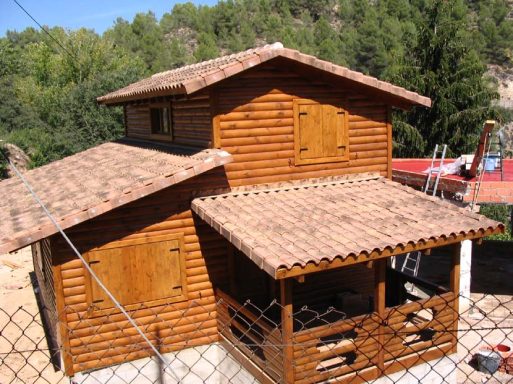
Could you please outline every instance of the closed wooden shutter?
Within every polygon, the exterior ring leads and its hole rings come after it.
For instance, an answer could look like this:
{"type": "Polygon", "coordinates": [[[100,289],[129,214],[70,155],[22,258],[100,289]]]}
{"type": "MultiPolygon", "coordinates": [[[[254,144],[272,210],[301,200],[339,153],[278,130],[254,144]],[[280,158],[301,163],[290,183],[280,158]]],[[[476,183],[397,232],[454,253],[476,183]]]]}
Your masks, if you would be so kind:
{"type": "Polygon", "coordinates": [[[300,149],[300,153],[301,159],[312,159],[322,157],[324,156],[323,139],[323,135],[321,134],[322,124],[322,106],[317,104],[307,104],[303,105],[299,105],[300,149]]]}
{"type": "Polygon", "coordinates": [[[321,104],[306,100],[296,100],[294,106],[295,142],[296,164],[311,164],[337,161],[348,160],[349,156],[348,147],[348,140],[347,113],[343,108],[329,104],[321,104]]]}
{"type": "MultiPolygon", "coordinates": [[[[108,289],[123,306],[128,306],[139,303],[152,303],[156,301],[181,297],[184,293],[184,286],[183,265],[179,239],[123,246],[92,251],[87,254],[90,266],[108,289]]],[[[91,303],[98,309],[112,308],[114,305],[107,295],[95,281],[91,278],[91,303]]]]}

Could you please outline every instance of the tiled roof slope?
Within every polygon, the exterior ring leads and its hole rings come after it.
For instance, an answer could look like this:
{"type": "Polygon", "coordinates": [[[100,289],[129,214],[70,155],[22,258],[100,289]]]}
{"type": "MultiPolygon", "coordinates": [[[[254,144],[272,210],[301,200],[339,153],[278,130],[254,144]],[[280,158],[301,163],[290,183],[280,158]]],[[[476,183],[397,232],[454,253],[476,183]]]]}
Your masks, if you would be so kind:
{"type": "Polygon", "coordinates": [[[97,98],[99,103],[111,104],[148,97],[161,96],[168,94],[190,94],[276,57],[283,57],[327,72],[345,79],[370,87],[377,91],[396,96],[408,104],[413,105],[431,106],[431,100],[414,92],[408,90],[349,69],[288,48],[284,48],[280,42],[206,61],[159,73],[129,85],[123,88],[97,98]]]}
{"type": "MultiPolygon", "coordinates": [[[[231,161],[231,156],[225,151],[209,149],[191,153],[177,147],[164,146],[125,139],[104,144],[26,172],[24,175],[37,194],[63,228],[67,228],[189,178],[231,161]]],[[[26,189],[18,177],[0,181],[0,254],[14,250],[57,232],[40,207],[26,189]]]]}
{"type": "Polygon", "coordinates": [[[319,264],[323,259],[330,262],[336,259],[395,248],[402,245],[450,236],[505,228],[502,224],[455,206],[438,198],[432,197],[381,177],[289,187],[272,190],[235,193],[194,199],[191,207],[198,215],[272,276],[276,276],[277,270],[297,266],[303,267],[310,263],[319,264]]]}

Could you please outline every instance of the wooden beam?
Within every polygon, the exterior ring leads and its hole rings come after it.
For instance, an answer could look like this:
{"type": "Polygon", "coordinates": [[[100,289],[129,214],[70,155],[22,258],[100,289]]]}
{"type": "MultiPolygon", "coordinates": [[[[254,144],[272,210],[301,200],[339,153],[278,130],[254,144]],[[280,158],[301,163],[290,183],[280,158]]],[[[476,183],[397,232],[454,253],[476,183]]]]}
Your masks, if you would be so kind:
{"type": "Polygon", "coordinates": [[[484,153],[486,145],[490,139],[491,133],[496,123],[494,120],[487,120],[484,124],[483,128],[477,148],[469,172],[469,177],[475,177],[477,174],[478,168],[483,158],[484,153]]]}
{"type": "Polygon", "coordinates": [[[378,352],[377,358],[375,362],[376,365],[381,372],[384,372],[385,366],[384,350],[383,347],[385,340],[384,336],[385,330],[383,321],[384,321],[386,305],[385,298],[386,282],[386,259],[380,259],[374,263],[375,278],[374,301],[374,310],[378,315],[380,323],[378,330],[377,344],[378,352]]]}
{"type": "Polygon", "coordinates": [[[231,356],[238,362],[262,384],[272,384],[275,382],[267,374],[250,359],[242,352],[235,346],[224,336],[220,334],[220,343],[231,356]]]}
{"type": "Polygon", "coordinates": [[[460,285],[460,265],[461,243],[457,243],[453,245],[452,256],[452,261],[450,279],[450,290],[454,293],[455,297],[453,304],[452,302],[453,312],[453,318],[452,331],[454,339],[453,340],[453,346],[451,350],[453,353],[457,352],[458,337],[458,333],[459,307],[460,285]]]}
{"type": "Polygon", "coordinates": [[[387,109],[387,160],[388,158],[387,165],[387,178],[391,180],[393,175],[392,170],[392,159],[393,155],[392,153],[393,149],[392,128],[392,110],[391,106],[388,106],[387,109]]]}
{"type": "Polygon", "coordinates": [[[283,361],[284,378],[283,383],[290,384],[294,382],[294,349],[292,344],[293,340],[293,315],[292,292],[292,279],[282,279],[280,283],[281,317],[282,329],[283,355],[284,363],[283,361]]]}
{"type": "Polygon", "coordinates": [[[211,139],[211,144],[213,148],[221,148],[221,132],[220,123],[219,100],[219,95],[217,90],[213,89],[210,93],[210,108],[212,124],[211,139]]]}
{"type": "Polygon", "coordinates": [[[238,291],[237,293],[236,274],[235,259],[234,248],[233,244],[229,243],[228,243],[227,247],[228,265],[229,279],[230,293],[233,297],[237,297],[238,291]]]}

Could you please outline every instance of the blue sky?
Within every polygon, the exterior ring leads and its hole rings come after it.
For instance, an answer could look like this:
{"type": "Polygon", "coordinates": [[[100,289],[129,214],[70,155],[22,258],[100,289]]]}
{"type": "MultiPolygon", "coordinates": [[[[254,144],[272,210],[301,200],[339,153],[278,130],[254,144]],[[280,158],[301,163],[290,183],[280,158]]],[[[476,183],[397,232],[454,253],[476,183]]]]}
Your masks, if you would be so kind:
{"type": "MultiPolygon", "coordinates": [[[[101,33],[111,26],[118,16],[131,21],[136,13],[152,10],[159,19],[162,14],[171,10],[174,4],[186,1],[137,0],[37,0],[17,0],[41,25],[60,26],[71,29],[76,29],[82,27],[93,28],[96,32],[101,33]]],[[[4,36],[7,30],[15,30],[20,31],[30,26],[37,27],[31,19],[11,0],[0,0],[0,36],[4,36]]],[[[215,0],[192,1],[196,4],[212,5],[218,2],[215,0]]]]}

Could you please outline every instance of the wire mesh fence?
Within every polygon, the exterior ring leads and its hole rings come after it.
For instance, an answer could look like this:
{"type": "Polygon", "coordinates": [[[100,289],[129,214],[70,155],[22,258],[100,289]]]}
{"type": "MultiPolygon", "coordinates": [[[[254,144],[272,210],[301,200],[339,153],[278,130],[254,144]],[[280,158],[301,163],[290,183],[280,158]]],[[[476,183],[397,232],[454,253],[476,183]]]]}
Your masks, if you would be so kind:
{"type": "Polygon", "coordinates": [[[15,308],[0,308],[0,383],[230,383],[285,382],[291,378],[298,383],[379,381],[385,383],[411,382],[434,383],[513,383],[513,299],[507,295],[474,295],[470,297],[455,297],[454,293],[440,289],[430,291],[419,287],[409,290],[383,313],[374,313],[369,299],[350,293],[316,305],[295,306],[292,315],[293,325],[291,338],[285,338],[283,324],[284,311],[278,300],[243,300],[220,290],[216,291],[215,299],[206,302],[200,300],[156,306],[140,305],[128,312],[164,357],[164,361],[157,359],[149,346],[117,310],[92,307],[79,310],[69,305],[52,322],[52,316],[43,315],[48,308],[28,309],[23,306],[15,308]]]}

